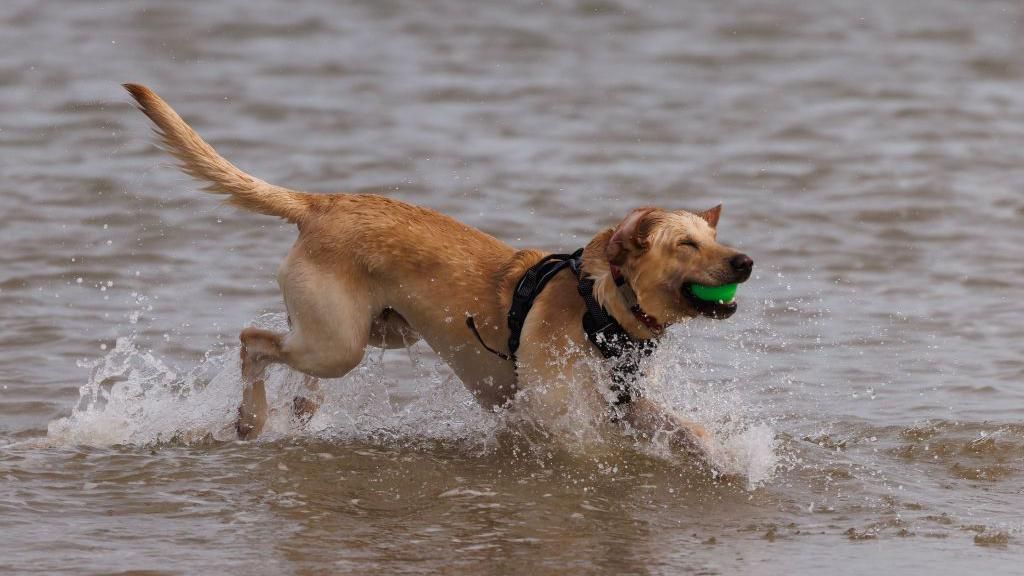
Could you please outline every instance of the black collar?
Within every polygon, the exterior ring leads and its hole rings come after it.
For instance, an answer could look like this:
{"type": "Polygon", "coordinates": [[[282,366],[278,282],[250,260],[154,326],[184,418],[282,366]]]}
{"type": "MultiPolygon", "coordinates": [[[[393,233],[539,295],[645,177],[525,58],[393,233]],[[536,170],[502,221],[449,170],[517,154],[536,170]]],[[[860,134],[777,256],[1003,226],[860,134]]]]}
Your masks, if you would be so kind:
{"type": "Polygon", "coordinates": [[[589,341],[596,346],[604,358],[615,360],[612,370],[612,391],[616,394],[615,405],[625,404],[640,395],[634,384],[639,370],[639,362],[652,354],[656,347],[656,340],[642,340],[634,338],[598,303],[593,293],[594,280],[582,273],[582,248],[571,254],[554,254],[547,256],[529,268],[516,285],[508,316],[509,335],[507,355],[489,347],[479,334],[472,316],[467,317],[467,325],[484,348],[502,358],[515,361],[515,354],[519,346],[523,326],[534,301],[549,281],[564,268],[570,268],[577,278],[577,289],[587,308],[582,320],[582,325],[589,341]]]}

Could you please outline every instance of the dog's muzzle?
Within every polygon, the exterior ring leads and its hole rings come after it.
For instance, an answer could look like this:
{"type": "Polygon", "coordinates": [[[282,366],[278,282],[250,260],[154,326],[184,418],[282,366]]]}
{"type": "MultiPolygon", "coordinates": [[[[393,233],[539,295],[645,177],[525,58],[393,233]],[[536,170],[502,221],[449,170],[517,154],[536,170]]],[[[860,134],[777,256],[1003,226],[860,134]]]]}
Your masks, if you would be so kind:
{"type": "MultiPolygon", "coordinates": [[[[682,292],[689,305],[702,315],[716,319],[725,319],[737,312],[738,306],[735,299],[729,302],[702,300],[695,295],[692,289],[693,283],[685,283],[682,287],[682,292]]],[[[753,260],[745,254],[737,254],[728,261],[732,272],[731,282],[724,282],[721,284],[734,283],[743,283],[751,276],[753,265],[753,260]]]]}

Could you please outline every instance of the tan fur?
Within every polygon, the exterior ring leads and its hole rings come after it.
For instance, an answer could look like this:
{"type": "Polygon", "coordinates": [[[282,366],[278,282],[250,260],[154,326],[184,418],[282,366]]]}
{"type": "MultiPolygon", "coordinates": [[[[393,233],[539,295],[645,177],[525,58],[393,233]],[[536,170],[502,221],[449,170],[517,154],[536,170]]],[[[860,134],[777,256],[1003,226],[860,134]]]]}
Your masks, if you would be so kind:
{"type": "Polygon", "coordinates": [[[125,89],[135,98],[140,108],[156,125],[156,131],[170,152],[179,160],[184,171],[199,180],[209,183],[208,192],[230,195],[229,203],[245,209],[263,214],[279,216],[298,224],[316,204],[315,197],[268,184],[245,173],[223,158],[208,144],[165,102],[147,87],[136,84],[124,84],[125,89]]]}
{"type": "MultiPolygon", "coordinates": [[[[224,159],[153,92],[138,84],[124,85],[156,125],[163,141],[188,173],[209,184],[207,191],[229,195],[229,202],[245,209],[284,218],[299,225],[299,238],[277,273],[292,327],[286,335],[249,327],[242,331],[243,400],[239,410],[238,432],[243,439],[258,436],[266,418],[267,403],[262,374],[270,363],[282,363],[313,377],[341,377],[359,363],[367,346],[402,347],[421,337],[440,355],[484,406],[508,406],[519,390],[524,390],[522,405],[536,421],[549,423],[566,415],[569,405],[567,385],[575,386],[601,410],[605,391],[598,389],[599,353],[587,340],[581,326],[584,305],[571,272],[561,272],[540,295],[527,318],[518,355],[518,368],[483,349],[464,322],[472,315],[483,339],[492,347],[504,351],[509,335],[506,318],[516,281],[545,254],[532,250],[516,251],[495,238],[438,212],[377,195],[313,195],[272,185],[246,174],[224,159]]],[[[697,314],[681,295],[681,282],[720,283],[729,281],[726,261],[738,252],[715,241],[716,208],[701,215],[650,208],[632,213],[618,227],[599,232],[585,249],[583,271],[596,279],[595,296],[628,332],[641,339],[657,336],[630,312],[611,276],[609,256],[612,252],[643,308],[666,325],[697,314]],[[687,238],[702,244],[698,253],[678,242],[687,238]]],[[[678,449],[694,452],[707,435],[700,426],[686,422],[643,399],[627,409],[627,421],[646,437],[668,431],[678,449]]],[[[306,420],[319,401],[295,399],[295,413],[306,420]]],[[[314,378],[310,378],[309,390],[320,398],[314,378]]]]}

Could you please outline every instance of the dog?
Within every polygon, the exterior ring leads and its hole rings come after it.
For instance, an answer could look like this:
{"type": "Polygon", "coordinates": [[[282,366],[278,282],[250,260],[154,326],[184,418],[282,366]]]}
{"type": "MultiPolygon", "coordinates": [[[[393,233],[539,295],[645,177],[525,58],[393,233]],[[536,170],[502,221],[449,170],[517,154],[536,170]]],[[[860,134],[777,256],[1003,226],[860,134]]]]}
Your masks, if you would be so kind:
{"type": "Polygon", "coordinates": [[[707,453],[709,431],[638,394],[628,372],[618,374],[618,401],[608,399],[608,335],[581,325],[581,319],[600,317],[628,342],[654,343],[670,325],[698,316],[726,318],[736,311],[736,302],[702,302],[689,289],[694,284],[714,286],[747,281],[754,263],[746,254],[716,241],[721,205],[699,213],[650,207],[633,210],[616,226],[597,233],[576,256],[551,259],[537,250],[517,250],[483,232],[433,210],[378,195],[305,193],[273,185],[247,174],[219,155],[158,95],[141,84],[124,85],[154,126],[164,145],[179,160],[183,171],[207,184],[206,191],[227,196],[227,203],[253,212],[282,218],[298,226],[298,238],[277,273],[290,324],[286,334],[249,326],[240,333],[243,389],[236,428],[240,439],[257,438],[269,414],[263,375],[269,364],[282,363],[306,375],[312,398],[296,397],[294,406],[297,416],[308,419],[322,399],[315,378],[341,378],[360,363],[368,346],[398,349],[422,338],[451,368],[484,408],[514,406],[542,424],[564,418],[569,409],[569,386],[575,386],[596,403],[613,405],[611,422],[646,440],[665,438],[670,448],[698,456],[707,453]],[[554,262],[556,267],[524,308],[520,293],[529,272],[554,262]],[[520,312],[514,331],[508,316],[514,305],[520,312]]]}

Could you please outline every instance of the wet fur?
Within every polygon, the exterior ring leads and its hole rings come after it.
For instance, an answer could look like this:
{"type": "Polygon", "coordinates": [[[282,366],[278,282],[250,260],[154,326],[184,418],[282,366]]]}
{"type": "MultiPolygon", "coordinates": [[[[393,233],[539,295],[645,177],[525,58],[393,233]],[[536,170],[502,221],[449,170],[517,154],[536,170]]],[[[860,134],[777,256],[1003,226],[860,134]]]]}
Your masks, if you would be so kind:
{"type": "MultiPolygon", "coordinates": [[[[538,298],[524,326],[517,371],[512,364],[483,350],[463,321],[472,315],[485,341],[503,351],[509,335],[505,318],[518,277],[545,254],[534,250],[517,251],[497,239],[435,211],[381,196],[348,194],[308,194],[269,184],[240,171],[198,136],[162,99],[142,85],[125,86],[155,125],[164,145],[181,163],[183,170],[208,184],[207,191],[227,196],[228,202],[248,210],[283,218],[298,225],[299,237],[277,273],[290,321],[290,332],[283,334],[250,327],[240,333],[244,388],[237,427],[240,438],[256,438],[266,421],[267,409],[264,373],[268,365],[280,362],[308,375],[311,398],[295,399],[296,416],[308,420],[320,399],[315,377],[334,378],[343,376],[360,362],[367,346],[401,347],[423,338],[450,366],[484,407],[507,406],[522,391],[516,404],[538,422],[552,423],[566,416],[570,403],[568,387],[552,383],[571,382],[582,386],[600,414],[605,402],[595,369],[598,352],[585,338],[579,321],[585,310],[571,273],[558,275],[538,298]]],[[[738,252],[715,241],[718,208],[703,214],[647,208],[632,212],[619,226],[600,231],[585,247],[583,270],[595,279],[596,299],[636,338],[657,337],[629,311],[611,276],[611,261],[622,268],[644,309],[667,325],[698,314],[680,294],[681,281],[715,284],[730,280],[727,261],[738,252]],[[679,239],[697,240],[703,248],[693,254],[679,239]]],[[[704,429],[643,400],[629,404],[625,420],[633,431],[648,438],[666,432],[675,448],[699,454],[708,437],[704,429]]]]}

